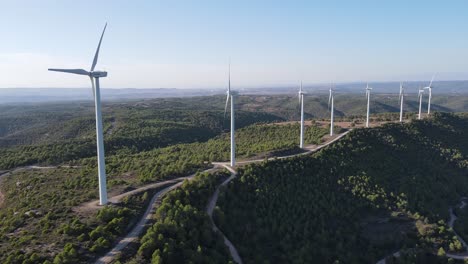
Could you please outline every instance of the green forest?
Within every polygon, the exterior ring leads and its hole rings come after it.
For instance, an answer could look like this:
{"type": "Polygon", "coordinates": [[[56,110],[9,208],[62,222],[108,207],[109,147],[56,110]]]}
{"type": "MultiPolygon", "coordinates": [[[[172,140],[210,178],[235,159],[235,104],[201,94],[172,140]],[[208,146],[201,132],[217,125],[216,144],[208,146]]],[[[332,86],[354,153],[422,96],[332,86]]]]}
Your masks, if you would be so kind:
{"type": "Polygon", "coordinates": [[[335,144],[311,156],[269,162],[240,169],[239,176],[221,194],[216,219],[222,230],[233,241],[245,263],[333,263],[374,263],[379,259],[400,249],[417,249],[419,258],[433,252],[462,251],[461,245],[447,225],[449,207],[459,202],[460,198],[467,195],[468,181],[468,140],[466,133],[468,126],[468,118],[454,115],[436,114],[432,120],[417,121],[407,124],[389,124],[380,128],[355,130],[335,144]]]}

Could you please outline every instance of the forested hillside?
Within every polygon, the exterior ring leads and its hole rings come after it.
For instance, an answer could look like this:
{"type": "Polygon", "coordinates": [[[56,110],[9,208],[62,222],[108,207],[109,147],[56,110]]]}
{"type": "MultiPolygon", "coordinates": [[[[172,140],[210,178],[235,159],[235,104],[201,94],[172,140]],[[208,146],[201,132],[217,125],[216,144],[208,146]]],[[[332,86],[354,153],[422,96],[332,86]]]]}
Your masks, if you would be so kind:
{"type": "Polygon", "coordinates": [[[466,132],[468,128],[468,117],[436,113],[431,120],[417,121],[407,124],[389,124],[380,128],[355,130],[342,140],[312,156],[269,162],[259,165],[252,165],[240,170],[239,176],[221,194],[216,219],[223,232],[232,240],[246,263],[331,263],[335,261],[342,263],[374,263],[379,259],[403,248],[416,250],[419,264],[426,252],[431,254],[462,250],[462,246],[447,225],[449,207],[459,202],[460,198],[468,195],[468,163],[467,158],[468,144],[466,132]]]}
{"type": "MultiPolygon", "coordinates": [[[[75,252],[68,263],[76,263],[79,254],[82,260],[90,259],[93,255],[100,254],[111,246],[118,236],[128,231],[130,225],[135,223],[134,219],[141,213],[152,192],[142,197],[133,197],[128,204],[124,204],[123,208],[109,209],[104,218],[97,217],[98,221],[93,220],[94,214],[84,217],[73,210],[84,202],[98,199],[96,158],[88,158],[75,161],[74,167],[69,168],[65,166],[47,169],[26,169],[15,171],[1,181],[0,194],[4,193],[3,202],[0,206],[0,219],[2,223],[0,230],[0,262],[19,263],[26,259],[54,260],[62,250],[69,252],[62,254],[64,258],[70,252],[75,252]],[[29,250],[24,252],[17,249],[26,246],[29,250]],[[45,249],[43,243],[48,245],[45,249]]],[[[226,133],[205,142],[181,144],[130,155],[115,155],[107,157],[108,186],[110,193],[117,193],[137,187],[149,182],[154,182],[179,176],[185,176],[210,166],[209,162],[227,159],[229,154],[229,139],[226,133]]],[[[237,153],[241,159],[259,154],[268,155],[269,151],[298,151],[297,144],[299,125],[254,125],[239,129],[235,134],[239,143],[237,153]]],[[[323,135],[327,133],[326,129],[311,125],[306,131],[306,143],[319,143],[323,135]]],[[[196,199],[207,199],[211,189],[207,189],[204,194],[196,199]]],[[[217,182],[206,179],[209,183],[211,188],[217,182]]],[[[10,158],[19,158],[17,155],[10,158]]],[[[190,189],[196,188],[197,184],[190,189]]]]}

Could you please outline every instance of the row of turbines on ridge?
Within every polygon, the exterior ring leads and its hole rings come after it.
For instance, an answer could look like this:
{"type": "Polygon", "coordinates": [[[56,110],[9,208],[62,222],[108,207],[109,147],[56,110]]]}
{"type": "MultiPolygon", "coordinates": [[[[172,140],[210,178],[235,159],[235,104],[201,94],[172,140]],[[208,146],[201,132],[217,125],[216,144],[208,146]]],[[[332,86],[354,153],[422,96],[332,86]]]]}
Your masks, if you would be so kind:
{"type": "MultiPolygon", "coordinates": [[[[63,72],[68,73],[88,76],[91,82],[95,105],[96,127],[97,149],[98,172],[99,184],[99,205],[106,205],[108,201],[107,195],[106,176],[105,166],[104,145],[100,91],[100,85],[99,78],[107,77],[107,72],[103,71],[95,71],[96,66],[102,41],[107,26],[107,22],[100,37],[99,43],[91,66],[89,71],[82,69],[62,69],[48,68],[49,71],[63,72]]],[[[229,65],[229,71],[227,96],[224,114],[225,117],[228,109],[229,101],[231,102],[230,109],[231,118],[230,137],[230,164],[232,168],[236,165],[235,148],[235,115],[234,111],[235,107],[235,98],[239,93],[231,90],[230,63],[229,65]]],[[[301,116],[300,125],[300,148],[304,148],[304,97],[305,93],[301,82],[298,94],[299,98],[301,116]]],[[[426,113],[430,114],[430,106],[432,94],[432,83],[434,78],[433,77],[428,87],[418,89],[419,111],[418,119],[421,119],[421,114],[422,98],[425,88],[429,91],[428,112],[426,113]]],[[[330,136],[334,135],[333,129],[334,117],[334,90],[330,86],[329,93],[329,105],[331,116],[330,121],[330,136]]],[[[366,127],[369,127],[370,99],[370,92],[372,89],[367,85],[366,90],[367,108],[366,127]]],[[[403,111],[404,87],[400,83],[400,92],[399,96],[400,106],[400,122],[403,122],[403,111]]]]}
{"type": "MultiPolygon", "coordinates": [[[[304,98],[305,92],[303,91],[302,82],[301,82],[298,94],[299,96],[300,112],[300,148],[304,148],[304,98]]],[[[421,119],[422,103],[423,94],[426,89],[429,91],[428,103],[428,107],[427,114],[430,115],[430,110],[432,94],[433,83],[434,77],[432,77],[429,85],[423,88],[419,88],[418,92],[419,106],[418,119],[421,119]]],[[[334,94],[334,90],[330,85],[329,92],[329,96],[328,107],[330,110],[330,136],[334,136],[334,94]]],[[[369,127],[370,105],[370,97],[372,88],[367,84],[365,89],[365,93],[367,101],[366,118],[366,127],[369,127]]],[[[400,114],[399,121],[403,123],[403,111],[404,95],[405,97],[403,83],[400,83],[399,101],[400,105],[400,114]]],[[[233,122],[231,119],[231,124],[233,122]]],[[[230,87],[230,80],[229,85],[230,87]]]]}

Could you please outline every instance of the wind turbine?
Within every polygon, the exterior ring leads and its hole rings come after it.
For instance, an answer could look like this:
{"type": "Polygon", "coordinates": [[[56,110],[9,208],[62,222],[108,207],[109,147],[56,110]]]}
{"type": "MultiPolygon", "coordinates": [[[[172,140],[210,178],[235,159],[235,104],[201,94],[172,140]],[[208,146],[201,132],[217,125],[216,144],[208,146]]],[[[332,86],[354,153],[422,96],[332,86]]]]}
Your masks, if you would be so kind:
{"type": "Polygon", "coordinates": [[[424,89],[423,89],[420,87],[418,91],[419,103],[419,109],[418,120],[422,119],[421,118],[422,101],[422,98],[424,93],[424,89]]]}
{"type": "Polygon", "coordinates": [[[330,131],[330,136],[333,136],[334,118],[334,91],[330,85],[329,94],[329,99],[328,106],[330,109],[331,114],[330,131]]]}
{"type": "Polygon", "coordinates": [[[432,76],[432,78],[430,82],[429,86],[423,88],[426,89],[429,91],[428,104],[428,109],[427,113],[429,117],[431,104],[432,92],[432,85],[434,78],[434,76],[432,76]]]}
{"type": "Polygon", "coordinates": [[[229,64],[228,83],[227,96],[225,108],[224,117],[226,116],[229,99],[231,99],[231,129],[230,133],[231,145],[231,150],[230,157],[231,155],[230,167],[234,167],[236,163],[235,156],[235,118],[234,111],[235,97],[238,93],[234,91],[231,91],[230,72],[230,62],[229,64]]]}
{"type": "Polygon", "coordinates": [[[399,95],[400,107],[400,122],[404,121],[403,120],[403,110],[404,94],[404,88],[401,82],[400,83],[400,91],[399,95]]]}
{"type": "Polygon", "coordinates": [[[300,106],[301,110],[300,108],[301,114],[300,112],[301,117],[300,126],[300,148],[303,148],[304,146],[304,94],[305,94],[302,89],[302,81],[301,81],[299,90],[298,95],[300,106]]]}
{"type": "Polygon", "coordinates": [[[54,69],[50,68],[47,70],[52,71],[69,73],[88,76],[91,81],[95,104],[96,127],[97,147],[98,172],[99,182],[99,193],[100,199],[99,204],[103,205],[107,204],[106,172],[105,171],[104,147],[103,138],[103,131],[101,110],[100,87],[99,82],[99,78],[106,77],[108,72],[102,71],[95,71],[95,67],[97,63],[98,59],[99,52],[101,44],[107,26],[107,22],[101,36],[92,64],[90,71],[87,71],[83,69],[54,69]]]}
{"type": "Polygon", "coordinates": [[[366,90],[367,106],[367,112],[366,123],[366,127],[369,127],[369,117],[370,107],[369,109],[370,105],[370,91],[373,89],[369,87],[368,83],[367,82],[366,90]]]}

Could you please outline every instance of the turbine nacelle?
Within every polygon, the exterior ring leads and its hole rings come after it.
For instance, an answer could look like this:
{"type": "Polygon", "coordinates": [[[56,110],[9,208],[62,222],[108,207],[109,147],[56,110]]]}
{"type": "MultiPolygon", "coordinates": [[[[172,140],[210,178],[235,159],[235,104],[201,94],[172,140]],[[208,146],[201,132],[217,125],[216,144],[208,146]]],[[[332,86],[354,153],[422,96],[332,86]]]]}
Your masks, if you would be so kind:
{"type": "Polygon", "coordinates": [[[424,93],[424,89],[421,89],[421,87],[418,91],[418,96],[421,97],[424,93]]]}
{"type": "Polygon", "coordinates": [[[400,83],[400,89],[399,96],[399,100],[402,100],[402,98],[404,95],[404,87],[402,83],[400,83]]]}
{"type": "Polygon", "coordinates": [[[298,92],[298,96],[299,104],[301,104],[301,99],[304,94],[307,94],[303,91],[302,86],[302,80],[300,83],[300,87],[298,92]]]}
{"type": "Polygon", "coordinates": [[[90,76],[96,78],[108,77],[107,76],[107,72],[105,71],[92,71],[94,72],[90,72],[90,76]]]}
{"type": "Polygon", "coordinates": [[[305,90],[304,92],[302,82],[301,80],[299,90],[298,92],[299,96],[305,94],[305,90]]]}
{"type": "Polygon", "coordinates": [[[429,97],[432,97],[432,88],[430,85],[429,87],[425,87],[422,89],[427,90],[429,91],[429,97]]]}
{"type": "Polygon", "coordinates": [[[370,95],[370,91],[373,89],[367,86],[366,89],[366,97],[367,99],[370,95]]]}
{"type": "Polygon", "coordinates": [[[330,109],[330,104],[332,99],[334,95],[334,89],[333,91],[332,87],[330,87],[329,92],[328,109],[329,107],[330,109]]]}

